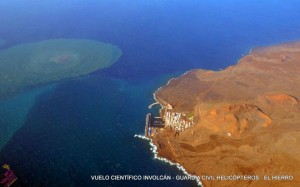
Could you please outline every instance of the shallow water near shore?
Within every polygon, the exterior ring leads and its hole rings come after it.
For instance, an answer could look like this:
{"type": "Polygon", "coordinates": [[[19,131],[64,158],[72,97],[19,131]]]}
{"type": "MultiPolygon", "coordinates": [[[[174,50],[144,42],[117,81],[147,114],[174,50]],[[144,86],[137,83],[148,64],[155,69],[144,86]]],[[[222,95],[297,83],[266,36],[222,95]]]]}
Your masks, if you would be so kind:
{"type": "MultiPolygon", "coordinates": [[[[0,152],[0,161],[10,164],[18,177],[25,185],[36,186],[190,186],[198,186],[195,181],[172,180],[156,181],[114,181],[110,180],[92,181],[90,175],[169,175],[173,177],[185,174],[174,166],[155,159],[148,142],[135,138],[135,134],[144,133],[145,116],[149,105],[154,102],[152,93],[174,76],[178,76],[190,69],[199,68],[218,70],[233,64],[253,47],[278,43],[285,41],[300,39],[299,31],[300,25],[298,8],[300,3],[295,1],[287,3],[276,1],[260,2],[256,1],[248,2],[225,1],[221,3],[216,1],[207,2],[201,1],[122,1],[118,0],[106,1],[93,1],[83,4],[79,1],[67,1],[59,6],[51,6],[45,2],[24,4],[20,1],[16,0],[1,4],[0,20],[9,21],[11,25],[0,28],[0,36],[6,40],[5,48],[17,44],[56,38],[83,38],[111,43],[117,46],[123,51],[123,55],[118,62],[111,67],[77,79],[57,83],[57,87],[48,92],[35,95],[34,102],[25,97],[20,97],[19,103],[31,103],[25,106],[26,113],[16,110],[9,111],[9,115],[22,116],[22,124],[0,152]],[[23,7],[17,15],[12,13],[16,5],[23,7]],[[41,12],[44,7],[48,7],[47,12],[41,12]],[[21,25],[27,25],[26,29],[22,29],[21,25]]],[[[7,113],[1,112],[0,116],[3,120],[7,113]]]]}

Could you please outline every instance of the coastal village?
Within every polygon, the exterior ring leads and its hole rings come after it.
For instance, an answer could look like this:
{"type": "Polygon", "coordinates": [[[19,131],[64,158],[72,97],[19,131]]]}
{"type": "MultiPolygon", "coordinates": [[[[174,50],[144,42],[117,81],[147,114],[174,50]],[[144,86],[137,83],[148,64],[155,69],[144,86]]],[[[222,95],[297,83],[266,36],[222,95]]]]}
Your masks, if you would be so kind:
{"type": "MultiPolygon", "coordinates": [[[[168,104],[167,108],[162,106],[162,107],[159,112],[160,116],[154,116],[150,113],[149,112],[146,116],[145,135],[145,136],[149,137],[153,136],[157,134],[165,128],[169,127],[170,128],[175,131],[175,135],[179,136],[179,133],[187,129],[194,124],[194,114],[192,113],[187,114],[183,113],[180,113],[172,111],[172,106],[168,104]]],[[[149,108],[150,110],[155,104],[159,104],[158,102],[150,105],[149,108]]]]}

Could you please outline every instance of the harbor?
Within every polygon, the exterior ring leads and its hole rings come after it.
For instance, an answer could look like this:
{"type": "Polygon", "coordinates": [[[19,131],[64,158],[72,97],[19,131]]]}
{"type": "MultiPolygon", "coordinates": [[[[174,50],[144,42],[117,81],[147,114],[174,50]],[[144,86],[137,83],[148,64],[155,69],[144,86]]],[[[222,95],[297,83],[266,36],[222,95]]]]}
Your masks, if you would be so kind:
{"type": "Polygon", "coordinates": [[[152,114],[151,113],[147,113],[146,117],[145,132],[145,136],[148,137],[154,136],[156,134],[165,127],[164,123],[161,117],[152,117],[152,114]]]}
{"type": "MultiPolygon", "coordinates": [[[[179,135],[179,132],[181,132],[189,128],[190,127],[194,124],[194,113],[192,112],[188,113],[188,114],[177,112],[172,111],[172,107],[163,107],[163,108],[159,110],[159,116],[155,116],[151,113],[147,113],[146,115],[145,128],[145,136],[147,137],[151,137],[157,134],[167,127],[175,131],[175,135],[179,135]]],[[[157,103],[154,104],[158,104],[158,101],[157,103]]]]}

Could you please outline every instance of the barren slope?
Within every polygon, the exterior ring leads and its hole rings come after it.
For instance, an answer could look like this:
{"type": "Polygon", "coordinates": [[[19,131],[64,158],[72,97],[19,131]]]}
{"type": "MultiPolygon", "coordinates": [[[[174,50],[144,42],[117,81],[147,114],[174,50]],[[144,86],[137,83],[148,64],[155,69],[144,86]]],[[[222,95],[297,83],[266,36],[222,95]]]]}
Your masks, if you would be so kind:
{"type": "Polygon", "coordinates": [[[256,48],[240,60],[237,65],[229,67],[225,70],[216,72],[203,70],[194,70],[172,81],[167,85],[158,90],[155,94],[157,100],[163,105],[170,104],[173,111],[183,113],[194,112],[196,124],[181,133],[179,137],[174,136],[174,131],[167,128],[161,133],[152,138],[159,148],[159,154],[183,165],[189,172],[200,176],[207,175],[216,177],[222,175],[258,175],[260,180],[216,180],[201,180],[205,186],[300,186],[300,143],[300,108],[299,104],[300,94],[300,42],[292,42],[268,47],[256,48]],[[264,175],[272,176],[283,175],[292,175],[294,180],[263,180],[264,175]]]}

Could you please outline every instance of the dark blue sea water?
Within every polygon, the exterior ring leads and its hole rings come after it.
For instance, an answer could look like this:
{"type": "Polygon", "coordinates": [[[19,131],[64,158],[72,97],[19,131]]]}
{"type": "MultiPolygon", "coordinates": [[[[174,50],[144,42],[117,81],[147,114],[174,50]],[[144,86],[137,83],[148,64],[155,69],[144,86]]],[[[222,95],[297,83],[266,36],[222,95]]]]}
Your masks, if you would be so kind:
{"type": "Polygon", "coordinates": [[[213,0],[209,1],[195,0],[90,0],[58,0],[46,1],[2,0],[0,4],[0,35],[1,43],[0,50],[18,44],[56,38],[68,38],[89,39],[111,43],[122,49],[123,55],[118,62],[109,68],[78,79],[56,83],[51,90],[36,92],[31,97],[29,92],[0,104],[0,119],[0,127],[16,126],[16,132],[0,152],[0,163],[9,163],[21,181],[27,186],[194,186],[196,181],[92,181],[90,175],[104,175],[143,174],[156,175],[166,174],[174,176],[183,174],[177,168],[153,159],[153,155],[147,142],[134,138],[134,134],[142,134],[144,129],[144,118],[147,111],[147,106],[153,102],[152,93],[170,78],[193,68],[200,68],[218,70],[234,64],[253,47],[300,39],[300,2],[296,0],[285,1],[277,0],[264,1],[254,0],[213,0]],[[22,106],[23,110],[17,110],[22,106]]]}

